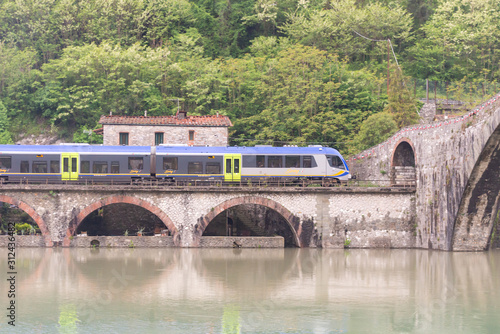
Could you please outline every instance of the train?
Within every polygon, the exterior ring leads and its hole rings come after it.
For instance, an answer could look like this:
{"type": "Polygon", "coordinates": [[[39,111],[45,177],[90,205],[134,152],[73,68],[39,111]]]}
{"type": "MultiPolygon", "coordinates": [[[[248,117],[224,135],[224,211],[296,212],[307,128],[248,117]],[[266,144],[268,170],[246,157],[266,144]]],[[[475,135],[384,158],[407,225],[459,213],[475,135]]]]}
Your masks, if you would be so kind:
{"type": "Polygon", "coordinates": [[[270,147],[266,146],[246,147],[208,147],[166,145],[152,146],[112,146],[81,144],[61,144],[57,145],[0,145],[0,183],[23,182],[42,182],[47,183],[64,181],[97,182],[137,182],[147,180],[155,180],[167,183],[179,180],[220,180],[226,182],[252,182],[266,180],[287,180],[292,182],[303,180],[320,180],[324,183],[338,183],[348,180],[352,177],[346,162],[340,153],[335,149],[321,146],[299,147],[270,147]]]}

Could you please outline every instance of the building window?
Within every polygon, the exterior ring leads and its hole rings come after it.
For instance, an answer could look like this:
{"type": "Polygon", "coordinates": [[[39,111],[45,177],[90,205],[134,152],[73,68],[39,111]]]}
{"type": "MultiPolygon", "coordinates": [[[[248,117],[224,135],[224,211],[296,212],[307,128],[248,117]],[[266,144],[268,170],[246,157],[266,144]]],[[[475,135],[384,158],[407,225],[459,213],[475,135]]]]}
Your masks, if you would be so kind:
{"type": "Polygon", "coordinates": [[[119,145],[129,145],[129,133],[119,133],[119,145]]]}
{"type": "Polygon", "coordinates": [[[160,132],[156,132],[158,133],[155,133],[155,146],[157,146],[164,143],[164,133],[160,132]]]}
{"type": "Polygon", "coordinates": [[[194,141],[194,139],[195,131],[193,130],[189,130],[189,141],[194,141]]]}

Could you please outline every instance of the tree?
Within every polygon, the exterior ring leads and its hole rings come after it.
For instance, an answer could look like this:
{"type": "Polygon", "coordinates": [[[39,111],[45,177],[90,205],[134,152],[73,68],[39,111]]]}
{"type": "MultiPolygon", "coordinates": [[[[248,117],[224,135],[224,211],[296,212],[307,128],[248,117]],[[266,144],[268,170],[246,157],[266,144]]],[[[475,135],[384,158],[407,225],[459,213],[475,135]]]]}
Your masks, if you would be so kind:
{"type": "Polygon", "coordinates": [[[8,123],[7,111],[2,102],[0,100],[0,144],[11,144],[13,143],[10,132],[9,133],[8,126],[9,121],[8,123]]]}
{"type": "Polygon", "coordinates": [[[370,116],[361,124],[359,133],[357,135],[355,140],[357,149],[361,151],[374,146],[386,140],[387,139],[398,130],[398,126],[394,120],[392,115],[386,112],[382,112],[370,116]]]}
{"type": "Polygon", "coordinates": [[[405,82],[406,79],[403,75],[400,69],[394,66],[392,66],[389,91],[388,103],[384,110],[386,112],[390,113],[399,128],[401,128],[418,122],[419,118],[417,105],[417,101],[414,99],[405,82]]]}

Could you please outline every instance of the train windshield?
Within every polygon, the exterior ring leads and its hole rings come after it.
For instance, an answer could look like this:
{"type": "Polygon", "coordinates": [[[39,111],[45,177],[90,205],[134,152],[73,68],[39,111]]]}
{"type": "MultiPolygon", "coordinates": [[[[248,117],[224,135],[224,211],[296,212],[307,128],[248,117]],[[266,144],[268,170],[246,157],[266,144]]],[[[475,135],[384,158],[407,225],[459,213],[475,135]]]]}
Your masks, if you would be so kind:
{"type": "Polygon", "coordinates": [[[346,169],[340,157],[336,156],[327,156],[327,158],[328,162],[331,167],[340,169],[344,170],[346,169]]]}

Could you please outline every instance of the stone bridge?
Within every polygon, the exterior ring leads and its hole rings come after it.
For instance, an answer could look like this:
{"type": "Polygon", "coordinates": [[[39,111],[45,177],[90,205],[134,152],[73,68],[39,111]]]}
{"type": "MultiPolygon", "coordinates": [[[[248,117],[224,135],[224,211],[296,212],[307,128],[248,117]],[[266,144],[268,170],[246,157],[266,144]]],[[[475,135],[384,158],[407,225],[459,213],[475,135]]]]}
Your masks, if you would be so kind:
{"type": "Polygon", "coordinates": [[[416,183],[416,218],[417,228],[416,247],[421,248],[464,251],[486,250],[493,245],[498,245],[499,232],[497,228],[499,210],[500,186],[500,94],[464,115],[428,124],[422,124],[405,128],[401,130],[384,143],[349,158],[348,162],[352,172],[362,180],[390,180],[394,185],[404,181],[404,179],[414,179],[416,183]]]}
{"type": "Polygon", "coordinates": [[[1,185],[0,202],[6,202],[21,208],[33,218],[42,232],[41,239],[33,244],[73,246],[72,240],[79,225],[91,212],[111,204],[124,203],[142,207],[158,217],[172,234],[170,245],[182,247],[198,247],[202,245],[203,233],[212,220],[224,210],[244,204],[258,205],[275,211],[284,219],[293,237],[293,245],[300,247],[343,247],[346,242],[352,247],[412,247],[428,249],[476,251],[499,245],[500,227],[498,223],[500,199],[500,94],[465,115],[433,123],[411,126],[401,130],[385,142],[348,159],[350,170],[362,180],[382,180],[392,183],[393,187],[383,188],[358,187],[322,188],[257,188],[240,187],[212,188],[97,187],[42,185],[1,185]],[[415,183],[416,191],[399,188],[400,183],[415,183]]]}
{"type": "MultiPolygon", "coordinates": [[[[346,240],[354,247],[385,247],[406,248],[415,246],[414,189],[390,188],[355,188],[343,187],[335,188],[295,187],[291,188],[215,187],[97,186],[68,185],[1,185],[0,201],[19,207],[32,217],[41,230],[41,236],[16,236],[21,246],[77,246],[75,232],[84,219],[91,213],[108,205],[121,203],[140,207],[155,215],[168,229],[171,235],[161,246],[196,247],[203,246],[203,233],[212,220],[225,210],[242,205],[256,205],[271,209],[283,218],[292,236],[293,244],[298,247],[312,247],[343,248],[346,240]]],[[[162,241],[162,237],[128,237],[128,241],[138,242],[147,238],[151,245],[152,240],[162,241]]],[[[7,239],[4,235],[0,245],[5,245],[7,239]]]]}

